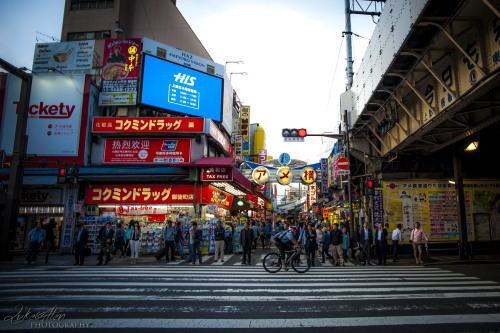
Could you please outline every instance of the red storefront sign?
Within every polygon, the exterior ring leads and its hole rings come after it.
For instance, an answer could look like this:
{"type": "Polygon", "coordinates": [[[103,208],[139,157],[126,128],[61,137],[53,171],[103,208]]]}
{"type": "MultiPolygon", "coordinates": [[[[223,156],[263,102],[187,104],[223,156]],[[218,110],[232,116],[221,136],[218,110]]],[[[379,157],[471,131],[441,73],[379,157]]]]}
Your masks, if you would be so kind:
{"type": "Polygon", "coordinates": [[[233,181],[233,172],[232,167],[211,167],[209,168],[202,168],[202,170],[200,176],[200,180],[203,181],[233,181]]]}
{"type": "Polygon", "coordinates": [[[191,140],[186,138],[167,139],[153,138],[113,138],[111,139],[105,139],[103,164],[104,163],[150,164],[148,163],[159,164],[184,163],[190,163],[191,145],[191,140]]]}
{"type": "Polygon", "coordinates": [[[214,138],[217,142],[219,142],[226,152],[228,152],[230,156],[233,156],[233,148],[231,144],[224,134],[220,131],[212,120],[209,120],[210,124],[209,131],[210,136],[214,138]]]}
{"type": "Polygon", "coordinates": [[[228,209],[230,209],[232,204],[233,198],[233,196],[229,194],[225,193],[226,198],[222,200],[218,198],[222,192],[218,189],[214,187],[210,186],[203,186],[202,201],[203,203],[210,204],[216,204],[220,207],[228,209]]]}
{"type": "Polygon", "coordinates": [[[135,204],[193,204],[194,200],[194,187],[190,185],[174,185],[170,186],[164,185],[90,185],[86,190],[85,204],[118,204],[122,203],[135,204]]]}
{"type": "Polygon", "coordinates": [[[123,118],[101,117],[95,117],[93,120],[93,133],[139,133],[143,134],[148,133],[204,133],[204,118],[123,118]]]}
{"type": "MultiPolygon", "coordinates": [[[[141,205],[152,204],[194,204],[194,187],[191,185],[173,185],[169,186],[165,185],[89,185],[86,190],[85,203],[88,204],[137,204],[141,205]]],[[[219,198],[221,191],[215,187],[209,186],[203,186],[203,192],[198,186],[196,197],[198,203],[201,196],[201,203],[206,204],[215,204],[223,208],[230,209],[233,200],[233,196],[229,194],[225,194],[226,198],[222,200],[219,198]]]]}

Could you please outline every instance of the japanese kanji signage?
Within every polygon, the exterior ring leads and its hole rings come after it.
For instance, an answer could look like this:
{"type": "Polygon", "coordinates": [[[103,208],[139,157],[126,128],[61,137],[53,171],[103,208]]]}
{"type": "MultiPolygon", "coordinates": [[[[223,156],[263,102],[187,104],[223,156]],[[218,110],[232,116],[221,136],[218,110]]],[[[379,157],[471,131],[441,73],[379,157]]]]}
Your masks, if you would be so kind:
{"type": "Polygon", "coordinates": [[[237,161],[242,160],[243,156],[242,154],[243,140],[243,136],[241,135],[235,135],[235,141],[234,156],[237,161]]]}
{"type": "Polygon", "coordinates": [[[309,201],[309,206],[310,206],[314,205],[317,201],[317,188],[316,183],[312,183],[309,187],[309,191],[308,195],[309,201]]]}
{"type": "Polygon", "coordinates": [[[315,170],[311,167],[307,167],[303,169],[301,173],[301,179],[303,184],[305,185],[309,185],[315,182],[317,178],[317,175],[315,170]]]}
{"type": "Polygon", "coordinates": [[[159,133],[204,133],[204,118],[123,118],[101,117],[95,117],[93,120],[93,133],[159,133]]]}
{"type": "Polygon", "coordinates": [[[103,163],[128,163],[126,164],[138,163],[142,164],[147,163],[161,164],[180,163],[189,163],[191,151],[191,139],[185,138],[177,138],[173,139],[161,138],[117,138],[109,139],[105,139],[103,163]]]}
{"type": "Polygon", "coordinates": [[[321,193],[328,193],[329,184],[328,163],[328,159],[326,158],[322,158],[321,161],[320,166],[322,179],[321,177],[321,193]]]}
{"type": "Polygon", "coordinates": [[[200,180],[203,181],[232,181],[233,179],[233,169],[229,167],[210,167],[208,168],[202,168],[200,175],[200,180]]]}
{"type": "Polygon", "coordinates": [[[260,166],[259,166],[252,171],[252,180],[258,184],[262,185],[266,184],[269,180],[270,174],[269,175],[269,171],[266,167],[260,166]]]}
{"type": "Polygon", "coordinates": [[[106,39],[103,57],[102,82],[102,95],[99,100],[101,105],[131,105],[131,100],[136,101],[137,85],[139,74],[141,46],[141,39],[137,38],[131,39],[106,39]],[[117,98],[117,93],[124,93],[128,98],[117,98]],[[112,100],[106,93],[115,93],[112,100]],[[134,94],[131,98],[129,93],[134,94]]]}
{"type": "Polygon", "coordinates": [[[245,161],[249,161],[250,157],[250,121],[249,122],[250,114],[250,107],[248,106],[243,106],[241,109],[241,114],[240,118],[241,120],[240,129],[240,133],[242,136],[242,152],[243,158],[245,161]]]}
{"type": "Polygon", "coordinates": [[[194,199],[194,193],[193,186],[189,185],[171,185],[173,186],[161,185],[92,185],[86,188],[86,195],[85,204],[120,204],[124,203],[133,204],[192,204],[194,199]]]}

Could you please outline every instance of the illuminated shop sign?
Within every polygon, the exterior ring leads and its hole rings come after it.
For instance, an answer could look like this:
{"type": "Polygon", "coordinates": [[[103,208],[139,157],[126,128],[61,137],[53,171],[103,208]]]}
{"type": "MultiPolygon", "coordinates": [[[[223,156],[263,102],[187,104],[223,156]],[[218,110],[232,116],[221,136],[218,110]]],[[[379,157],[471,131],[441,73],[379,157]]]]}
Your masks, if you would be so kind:
{"type": "Polygon", "coordinates": [[[145,55],[141,93],[141,103],[154,107],[194,116],[200,116],[220,122],[222,118],[222,96],[223,80],[219,78],[154,57],[145,55]]]}

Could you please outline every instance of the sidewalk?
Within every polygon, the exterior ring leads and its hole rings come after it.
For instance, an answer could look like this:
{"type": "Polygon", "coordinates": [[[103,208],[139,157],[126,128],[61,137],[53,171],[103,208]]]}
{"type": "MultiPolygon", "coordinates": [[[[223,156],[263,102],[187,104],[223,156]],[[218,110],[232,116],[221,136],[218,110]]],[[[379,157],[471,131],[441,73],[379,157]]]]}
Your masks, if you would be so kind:
{"type": "MultiPolygon", "coordinates": [[[[457,265],[462,264],[500,264],[500,254],[483,254],[479,255],[475,255],[473,260],[460,260],[458,255],[450,255],[432,256],[428,262],[427,256],[423,256],[425,266],[457,265]]],[[[75,261],[73,255],[68,254],[50,253],[47,265],[45,262],[45,252],[42,252],[37,261],[37,266],[72,266],[75,261]]],[[[140,255],[138,259],[138,265],[165,266],[165,257],[158,260],[150,253],[145,255],[140,255]]],[[[392,261],[392,257],[388,255],[387,266],[399,266],[416,265],[413,255],[406,254],[400,256],[400,261],[395,264],[392,261]]],[[[13,261],[0,261],[0,266],[24,266],[25,259],[24,255],[15,255],[13,261]]],[[[117,255],[109,262],[108,266],[130,266],[130,257],[121,258],[117,255]]],[[[85,258],[85,266],[95,266],[97,262],[97,255],[93,255],[85,258]]],[[[270,252],[267,250],[257,249],[252,252],[253,261],[256,262],[256,258],[260,258],[262,254],[270,252]]],[[[241,258],[241,254],[237,254],[232,256],[228,263],[234,261],[239,262],[241,258]]],[[[213,254],[205,256],[204,260],[208,260],[213,263],[213,254]]],[[[357,267],[360,263],[358,259],[352,261],[357,267]]],[[[371,259],[372,265],[377,263],[377,259],[371,259]]],[[[177,258],[175,259],[181,261],[179,264],[183,264],[182,260],[177,258]]],[[[26,266],[27,267],[33,267],[34,265],[26,266]]]]}

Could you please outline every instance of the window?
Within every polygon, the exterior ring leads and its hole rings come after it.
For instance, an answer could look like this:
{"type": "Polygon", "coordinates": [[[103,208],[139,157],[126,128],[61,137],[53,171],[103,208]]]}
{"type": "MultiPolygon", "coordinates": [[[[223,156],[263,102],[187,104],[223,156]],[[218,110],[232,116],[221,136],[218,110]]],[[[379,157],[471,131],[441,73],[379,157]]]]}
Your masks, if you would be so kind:
{"type": "Polygon", "coordinates": [[[70,9],[73,10],[80,10],[93,9],[97,9],[114,8],[114,0],[100,1],[95,0],[91,0],[89,1],[72,1],[70,9]]]}
{"type": "Polygon", "coordinates": [[[111,32],[112,31],[108,30],[107,31],[103,31],[83,32],[71,32],[67,34],[67,41],[86,40],[98,39],[102,39],[107,38],[111,36],[111,32]]]}

